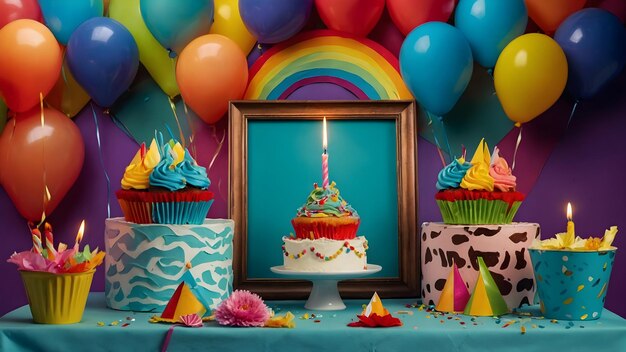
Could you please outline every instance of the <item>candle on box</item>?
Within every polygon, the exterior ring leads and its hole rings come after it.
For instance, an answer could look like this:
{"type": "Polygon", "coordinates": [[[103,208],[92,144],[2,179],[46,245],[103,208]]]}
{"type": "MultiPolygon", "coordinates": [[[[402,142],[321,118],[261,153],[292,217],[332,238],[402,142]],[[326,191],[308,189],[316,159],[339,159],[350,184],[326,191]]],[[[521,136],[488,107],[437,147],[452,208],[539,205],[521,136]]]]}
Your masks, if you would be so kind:
{"type": "Polygon", "coordinates": [[[574,243],[575,235],[575,227],[572,216],[572,208],[571,203],[568,202],[567,207],[566,213],[567,219],[567,226],[565,243],[574,243]]]}
{"type": "Polygon", "coordinates": [[[35,228],[31,230],[33,245],[33,252],[38,253],[36,254],[41,254],[43,250],[42,245],[42,237],[40,232],[39,229],[35,228]]]}
{"type": "Polygon", "coordinates": [[[79,228],[76,238],[75,247],[74,245],[74,250],[77,251],[79,250],[79,244],[83,237],[85,225],[85,220],[83,220],[79,228]]]}
{"type": "Polygon", "coordinates": [[[46,248],[49,260],[50,259],[54,259],[57,253],[55,249],[54,248],[54,243],[53,236],[52,227],[49,223],[45,223],[44,227],[44,231],[46,248]]]}
{"type": "Polygon", "coordinates": [[[327,130],[326,119],[324,116],[323,123],[323,143],[322,166],[322,176],[323,180],[322,185],[323,188],[327,188],[329,184],[329,171],[328,164],[327,143],[327,130]]]}

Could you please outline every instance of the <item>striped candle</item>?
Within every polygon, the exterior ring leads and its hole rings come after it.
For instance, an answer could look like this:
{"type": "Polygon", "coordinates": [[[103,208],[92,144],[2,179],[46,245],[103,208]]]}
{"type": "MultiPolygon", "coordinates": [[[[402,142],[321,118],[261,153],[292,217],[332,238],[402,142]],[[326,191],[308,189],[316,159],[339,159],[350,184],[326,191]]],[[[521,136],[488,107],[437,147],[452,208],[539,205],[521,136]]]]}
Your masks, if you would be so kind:
{"type": "Polygon", "coordinates": [[[324,189],[328,187],[329,183],[329,170],[328,165],[327,142],[327,132],[326,119],[324,116],[323,123],[323,143],[322,166],[322,180],[323,178],[322,186],[324,189]]]}
{"type": "Polygon", "coordinates": [[[52,230],[52,226],[50,224],[46,223],[45,224],[44,231],[45,239],[45,243],[48,255],[48,258],[51,259],[57,254],[55,249],[54,248],[54,242],[52,230]]]}
{"type": "Polygon", "coordinates": [[[41,232],[36,228],[31,230],[32,234],[33,247],[32,251],[36,253],[41,254],[43,250],[42,245],[41,232]]]}

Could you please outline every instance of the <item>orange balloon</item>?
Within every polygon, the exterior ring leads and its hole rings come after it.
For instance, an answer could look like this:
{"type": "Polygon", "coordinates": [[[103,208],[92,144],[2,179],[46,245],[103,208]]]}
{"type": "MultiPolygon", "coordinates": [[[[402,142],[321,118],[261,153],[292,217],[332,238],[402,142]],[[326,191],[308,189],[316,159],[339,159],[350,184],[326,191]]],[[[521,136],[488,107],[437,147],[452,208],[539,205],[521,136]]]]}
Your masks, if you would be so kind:
{"type": "Polygon", "coordinates": [[[248,68],[245,54],[234,41],[224,36],[216,34],[209,34],[198,37],[188,44],[180,54],[176,68],[176,76],[181,95],[186,104],[201,118],[207,123],[212,124],[220,120],[227,111],[229,101],[242,98],[246,88],[248,79],[248,68]]]}
{"type": "Polygon", "coordinates": [[[27,112],[18,114],[8,122],[0,137],[0,182],[22,216],[31,221],[40,221],[44,207],[44,201],[46,185],[50,194],[50,199],[45,202],[45,215],[50,215],[73,185],[81,171],[84,159],[84,143],[78,127],[69,118],[59,111],[48,108],[44,109],[44,124],[41,123],[41,111],[38,107],[27,112]]]}
{"type": "Polygon", "coordinates": [[[40,93],[44,96],[52,89],[59,76],[62,62],[62,56],[60,47],[54,36],[46,26],[36,21],[28,19],[21,19],[9,23],[0,30],[0,80],[0,95],[11,110],[18,112],[25,112],[39,103],[40,93]]]}
{"type": "Polygon", "coordinates": [[[573,13],[583,8],[587,0],[525,0],[526,5],[529,17],[548,35],[552,35],[563,21],[573,13]]]}

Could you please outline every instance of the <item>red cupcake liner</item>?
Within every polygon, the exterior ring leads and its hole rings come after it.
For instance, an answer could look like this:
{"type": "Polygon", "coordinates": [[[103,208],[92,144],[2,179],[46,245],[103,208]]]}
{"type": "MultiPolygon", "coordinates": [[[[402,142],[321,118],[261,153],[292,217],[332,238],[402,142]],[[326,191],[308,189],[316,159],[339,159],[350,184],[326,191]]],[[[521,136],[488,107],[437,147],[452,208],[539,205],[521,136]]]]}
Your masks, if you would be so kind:
{"type": "Polygon", "coordinates": [[[124,216],[127,221],[139,224],[149,224],[156,223],[165,219],[172,219],[173,223],[201,223],[205,216],[212,202],[214,195],[212,192],[204,190],[185,190],[176,192],[158,191],[150,191],[128,190],[121,189],[116,192],[116,195],[124,216]],[[158,219],[154,218],[154,210],[158,210],[158,219]],[[190,214],[174,214],[177,212],[182,212],[190,214]],[[167,209],[168,214],[165,214],[163,209],[167,209]]]}
{"type": "Polygon", "coordinates": [[[360,219],[355,222],[334,224],[330,221],[299,222],[293,218],[291,222],[297,238],[304,239],[321,239],[323,238],[337,240],[350,240],[356,238],[356,234],[360,223],[360,219]]]}

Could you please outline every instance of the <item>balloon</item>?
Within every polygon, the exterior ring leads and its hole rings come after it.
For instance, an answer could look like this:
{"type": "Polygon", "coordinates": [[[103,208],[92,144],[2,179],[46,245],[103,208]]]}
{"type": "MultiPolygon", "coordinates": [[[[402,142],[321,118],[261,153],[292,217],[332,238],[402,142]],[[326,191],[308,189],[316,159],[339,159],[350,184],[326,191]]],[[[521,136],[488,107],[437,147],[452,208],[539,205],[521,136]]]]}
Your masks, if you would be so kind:
{"type": "Polygon", "coordinates": [[[620,74],[626,63],[626,30],[617,17],[605,10],[594,8],[588,8],[575,13],[566,19],[558,29],[554,38],[566,54],[569,70],[567,87],[573,96],[579,99],[589,98],[595,95],[613,79],[620,74]]]}
{"type": "Polygon", "coordinates": [[[53,109],[44,108],[44,126],[41,125],[41,110],[37,107],[27,112],[18,114],[13,118],[0,136],[0,158],[3,162],[3,166],[0,171],[0,182],[21,215],[28,220],[35,221],[40,221],[44,207],[45,186],[47,186],[51,196],[45,207],[46,215],[50,215],[54,210],[74,183],[80,173],[84,159],[84,144],[79,130],[73,121],[60,112],[53,109]]]}
{"type": "Polygon", "coordinates": [[[139,59],[144,66],[159,86],[171,99],[180,93],[176,82],[175,71],[175,65],[168,53],[154,37],[144,22],[140,10],[140,0],[111,0],[109,10],[109,17],[118,21],[126,27],[132,35],[138,47],[139,53],[139,59]]]}
{"type": "Polygon", "coordinates": [[[213,21],[214,7],[213,0],[141,0],[140,5],[141,13],[147,27],[161,45],[173,53],[173,55],[180,53],[185,46],[195,38],[201,35],[209,33],[210,28],[213,21]]]}
{"type": "Polygon", "coordinates": [[[456,0],[387,0],[387,9],[393,21],[403,34],[406,35],[418,26],[427,22],[434,21],[447,22],[451,15],[455,6],[456,0]]]}
{"type": "Polygon", "coordinates": [[[91,18],[102,16],[104,12],[102,0],[39,0],[40,7],[46,24],[61,44],[66,45],[71,35],[79,25],[91,18]]]}
{"type": "Polygon", "coordinates": [[[191,109],[207,123],[211,124],[220,120],[227,110],[229,101],[242,98],[247,85],[248,71],[246,57],[236,43],[224,36],[215,34],[208,34],[195,39],[183,50],[178,59],[176,70],[176,75],[182,98],[191,109]]]}
{"type": "Polygon", "coordinates": [[[317,10],[322,20],[327,27],[331,29],[345,32],[359,36],[367,36],[377,24],[381,16],[385,6],[385,0],[345,0],[341,1],[333,0],[315,0],[317,10]]]}
{"type": "Polygon", "coordinates": [[[306,24],[311,12],[313,0],[239,0],[239,10],[244,23],[248,30],[256,37],[259,42],[268,44],[281,42],[291,37],[300,31],[306,24]]]}
{"type": "Polygon", "coordinates": [[[39,22],[28,19],[21,19],[12,22],[0,29],[0,77],[0,95],[10,109],[16,112],[23,112],[28,110],[39,103],[41,93],[44,97],[53,87],[59,76],[62,62],[62,55],[61,50],[54,36],[46,26],[39,22]]]}
{"type": "Polygon", "coordinates": [[[85,105],[89,102],[90,98],[88,94],[76,81],[67,64],[67,60],[65,60],[63,64],[61,74],[55,85],[48,95],[46,96],[45,101],[48,105],[62,112],[69,117],[73,117],[80,112],[85,105]]]}
{"type": "Polygon", "coordinates": [[[493,68],[501,52],[510,41],[524,33],[528,19],[526,8],[523,0],[460,0],[455,12],[455,26],[461,30],[471,45],[473,58],[482,66],[488,68],[493,68]]]}
{"type": "Polygon", "coordinates": [[[564,52],[553,39],[543,34],[531,33],[520,36],[509,43],[502,52],[496,64],[494,72],[494,83],[497,95],[507,116],[512,120],[518,123],[524,123],[533,119],[551,107],[561,95],[565,87],[567,79],[567,61],[564,52]]]}
{"type": "Polygon", "coordinates": [[[552,35],[563,21],[570,15],[584,7],[586,0],[525,0],[529,16],[547,35],[552,35]]]}
{"type": "Polygon", "coordinates": [[[0,99],[0,134],[4,128],[5,127],[8,113],[6,105],[2,99],[0,99]]]}
{"type": "Polygon", "coordinates": [[[109,107],[131,84],[137,72],[139,64],[137,46],[130,32],[120,23],[110,18],[99,17],[88,20],[79,26],[72,35],[68,43],[66,57],[68,65],[76,80],[88,93],[97,104],[103,107],[109,107]]]}
{"type": "Polygon", "coordinates": [[[242,50],[246,54],[250,52],[256,42],[256,38],[248,31],[240,15],[238,0],[215,0],[215,20],[211,28],[210,33],[223,35],[234,41],[242,50]]]}
{"type": "Polygon", "coordinates": [[[40,8],[36,0],[0,0],[0,29],[10,22],[20,19],[31,19],[40,22],[42,21],[42,17],[40,8]]]}
{"type": "Polygon", "coordinates": [[[450,25],[440,22],[429,22],[418,27],[407,36],[400,51],[400,68],[402,77],[416,99],[426,110],[439,116],[444,115],[452,109],[467,86],[472,75],[473,67],[471,48],[461,31],[450,25]]]}

